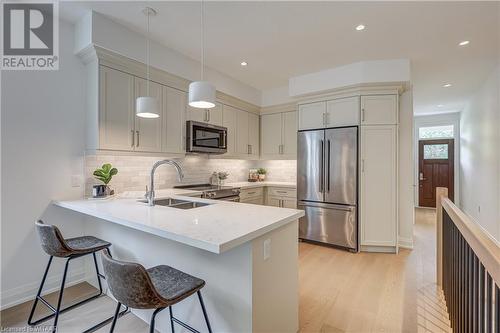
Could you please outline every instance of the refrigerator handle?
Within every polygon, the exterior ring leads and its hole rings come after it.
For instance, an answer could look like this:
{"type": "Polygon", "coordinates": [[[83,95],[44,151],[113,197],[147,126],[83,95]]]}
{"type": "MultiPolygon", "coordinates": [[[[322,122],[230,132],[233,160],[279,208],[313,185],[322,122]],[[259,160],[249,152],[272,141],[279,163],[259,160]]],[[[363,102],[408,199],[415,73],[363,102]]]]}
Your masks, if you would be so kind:
{"type": "Polygon", "coordinates": [[[320,165],[319,172],[319,192],[323,192],[324,188],[324,141],[322,140],[320,140],[320,144],[319,165],[320,165]]]}
{"type": "Polygon", "coordinates": [[[331,142],[329,139],[327,142],[327,180],[326,185],[327,183],[327,190],[325,191],[329,192],[330,190],[330,157],[331,152],[330,151],[331,146],[331,142]]]}

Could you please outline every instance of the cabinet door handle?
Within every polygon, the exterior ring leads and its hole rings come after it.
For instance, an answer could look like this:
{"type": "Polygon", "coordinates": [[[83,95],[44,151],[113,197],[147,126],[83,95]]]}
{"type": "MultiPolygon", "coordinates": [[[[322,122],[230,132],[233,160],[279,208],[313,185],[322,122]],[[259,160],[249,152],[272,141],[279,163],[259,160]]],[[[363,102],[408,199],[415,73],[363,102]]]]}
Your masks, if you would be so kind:
{"type": "Polygon", "coordinates": [[[140,139],[140,135],[139,131],[136,131],[137,139],[137,145],[135,146],[139,147],[140,139]]]}
{"type": "Polygon", "coordinates": [[[210,122],[211,114],[210,115],[210,110],[207,110],[207,121],[210,122]]]}
{"type": "Polygon", "coordinates": [[[250,153],[248,154],[252,154],[253,152],[253,146],[251,145],[249,145],[249,149],[250,153]]]}
{"type": "Polygon", "coordinates": [[[131,130],[131,139],[132,137],[131,143],[131,147],[134,147],[135,145],[135,135],[134,130],[131,130]]]}
{"type": "Polygon", "coordinates": [[[361,110],[361,121],[364,122],[365,120],[365,110],[363,107],[361,110]]]}
{"type": "Polygon", "coordinates": [[[329,115],[326,111],[326,113],[324,113],[325,121],[325,125],[329,125],[329,115]]]}
{"type": "Polygon", "coordinates": [[[205,110],[204,119],[205,122],[208,122],[208,110],[205,110]]]}
{"type": "Polygon", "coordinates": [[[323,119],[323,124],[325,127],[326,123],[325,118],[325,113],[323,113],[322,117],[323,117],[322,121],[323,119]]]}

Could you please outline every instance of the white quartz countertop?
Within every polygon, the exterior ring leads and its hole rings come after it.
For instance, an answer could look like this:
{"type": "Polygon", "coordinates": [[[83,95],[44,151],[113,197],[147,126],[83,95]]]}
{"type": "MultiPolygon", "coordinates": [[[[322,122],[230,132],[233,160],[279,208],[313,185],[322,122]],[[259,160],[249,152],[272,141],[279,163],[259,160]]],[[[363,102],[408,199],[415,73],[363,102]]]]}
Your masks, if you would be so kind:
{"type": "MultiPolygon", "coordinates": [[[[284,225],[299,219],[305,213],[300,210],[222,201],[219,201],[175,195],[180,190],[157,190],[155,198],[169,197],[186,200],[211,203],[211,205],[186,210],[158,205],[150,207],[143,203],[137,201],[137,197],[129,193],[132,198],[126,198],[120,197],[104,200],[53,201],[54,205],[95,217],[108,222],[121,225],[215,253],[222,253],[256,238],[284,225]]],[[[184,191],[192,195],[197,191],[184,191]]]]}
{"type": "Polygon", "coordinates": [[[249,188],[264,187],[269,186],[278,187],[295,188],[297,187],[295,182],[279,182],[266,181],[262,182],[239,182],[227,183],[224,185],[229,186],[244,188],[249,188]]]}

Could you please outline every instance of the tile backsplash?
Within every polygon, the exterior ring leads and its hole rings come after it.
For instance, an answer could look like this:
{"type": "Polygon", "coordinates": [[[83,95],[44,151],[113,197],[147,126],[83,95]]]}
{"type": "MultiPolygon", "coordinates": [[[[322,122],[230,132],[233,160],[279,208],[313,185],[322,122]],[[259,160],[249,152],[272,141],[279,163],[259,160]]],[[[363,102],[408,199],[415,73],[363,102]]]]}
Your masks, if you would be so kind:
{"type": "MultiPolygon", "coordinates": [[[[210,159],[205,156],[187,156],[181,159],[176,159],[182,166],[185,175],[182,184],[207,183],[213,171],[225,171],[229,173],[228,182],[246,181],[248,177],[248,172],[250,168],[265,167],[268,171],[268,180],[275,181],[295,181],[296,173],[296,161],[255,161],[224,159],[210,159]]],[[[105,155],[86,155],[85,160],[85,195],[89,196],[92,191],[92,185],[100,183],[92,176],[93,171],[105,163],[110,163],[120,171],[111,181],[110,186],[118,193],[126,191],[144,190],[149,181],[151,167],[155,162],[165,157],[105,155]]],[[[170,188],[179,184],[176,171],[172,166],[164,165],[158,168],[155,174],[155,185],[159,188],[170,188]]]]}

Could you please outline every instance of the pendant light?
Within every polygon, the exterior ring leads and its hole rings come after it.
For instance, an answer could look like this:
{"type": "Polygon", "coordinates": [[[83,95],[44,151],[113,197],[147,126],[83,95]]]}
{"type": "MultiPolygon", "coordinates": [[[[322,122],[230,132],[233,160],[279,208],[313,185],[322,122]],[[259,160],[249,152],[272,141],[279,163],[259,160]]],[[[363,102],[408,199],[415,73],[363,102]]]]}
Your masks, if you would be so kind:
{"type": "Polygon", "coordinates": [[[196,81],[189,84],[189,103],[190,107],[206,109],[215,107],[216,90],[214,85],[207,81],[204,81],[204,4],[203,0],[201,2],[201,67],[201,77],[200,81],[196,81]]]}
{"type": "Polygon", "coordinates": [[[136,116],[144,118],[158,118],[160,115],[160,109],[158,99],[150,96],[150,31],[150,16],[156,15],[156,11],[150,7],[146,7],[143,12],[147,17],[147,44],[146,48],[147,68],[146,96],[141,96],[136,99],[136,116]]]}

